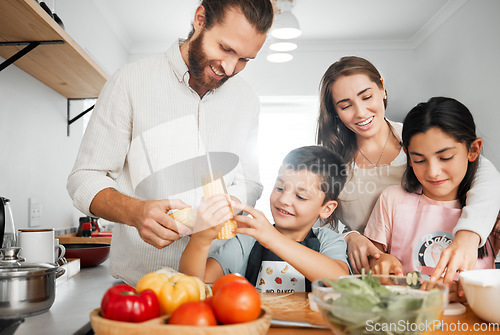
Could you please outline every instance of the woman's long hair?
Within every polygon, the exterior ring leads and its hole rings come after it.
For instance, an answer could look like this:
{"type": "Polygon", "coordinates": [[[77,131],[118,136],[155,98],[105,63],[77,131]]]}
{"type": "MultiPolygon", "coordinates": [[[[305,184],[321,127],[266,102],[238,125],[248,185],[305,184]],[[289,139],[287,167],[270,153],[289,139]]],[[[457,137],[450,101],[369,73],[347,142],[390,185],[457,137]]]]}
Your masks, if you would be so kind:
{"type": "MultiPolygon", "coordinates": [[[[322,77],[320,85],[320,111],[318,119],[316,140],[318,145],[322,145],[335,152],[341,155],[347,163],[352,162],[357,148],[356,134],[346,127],[338,116],[332,94],[332,87],[335,81],[341,77],[357,74],[364,74],[380,88],[384,87],[379,71],[367,60],[359,57],[351,56],[341,58],[330,66],[322,77]]],[[[387,107],[387,91],[384,100],[384,107],[387,107]]]]}

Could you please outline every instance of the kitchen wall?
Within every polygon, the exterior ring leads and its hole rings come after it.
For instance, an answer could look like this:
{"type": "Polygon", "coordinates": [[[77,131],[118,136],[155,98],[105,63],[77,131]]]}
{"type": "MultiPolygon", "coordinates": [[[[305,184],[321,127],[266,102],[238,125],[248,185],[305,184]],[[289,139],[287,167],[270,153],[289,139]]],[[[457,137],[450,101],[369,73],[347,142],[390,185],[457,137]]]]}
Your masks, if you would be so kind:
{"type": "MultiPolygon", "coordinates": [[[[417,103],[435,95],[453,96],[466,104],[475,115],[480,135],[485,139],[485,155],[500,168],[500,151],[495,148],[500,142],[500,132],[494,130],[500,120],[497,110],[496,84],[500,74],[500,67],[497,60],[500,53],[500,24],[498,17],[500,2],[493,0],[482,0],[467,2],[416,48],[408,47],[411,43],[392,43],[372,41],[352,44],[303,42],[294,54],[295,58],[291,63],[273,64],[266,62],[263,50],[257,60],[250,63],[243,73],[261,96],[317,96],[320,78],[328,66],[343,55],[358,55],[369,59],[378,67],[386,81],[389,94],[389,107],[386,113],[390,119],[401,121],[409,109],[417,103]]],[[[73,165],[82,135],[83,122],[79,120],[71,126],[71,137],[66,137],[66,99],[15,66],[11,66],[0,73],[0,196],[11,198],[15,221],[18,228],[28,226],[28,198],[35,197],[41,200],[43,207],[41,227],[53,227],[57,229],[76,227],[80,214],[73,206],[65,187],[67,177],[73,165]]],[[[92,0],[69,0],[57,2],[57,11],[65,23],[67,31],[110,75],[130,59],[126,49],[113,34],[108,22],[99,13],[92,0]]],[[[74,104],[72,117],[82,111],[74,104]]]]}
{"type": "Polygon", "coordinates": [[[500,2],[495,0],[482,0],[478,1],[469,1],[423,44],[416,51],[416,68],[420,69],[419,82],[419,99],[425,99],[433,95],[452,96],[464,103],[470,110],[475,118],[478,135],[484,139],[484,155],[488,158],[500,169],[500,133],[497,128],[500,123],[499,97],[500,61],[500,2]]]}
{"type": "MultiPolygon", "coordinates": [[[[66,180],[73,166],[83,133],[83,123],[81,119],[70,125],[71,136],[66,136],[67,112],[67,99],[12,64],[0,73],[0,196],[10,198],[16,228],[28,227],[29,198],[36,198],[42,202],[42,211],[41,228],[51,228],[62,229],[78,226],[78,217],[83,215],[74,208],[66,190],[66,180]]],[[[57,11],[62,19],[69,34],[78,43],[110,74],[127,62],[128,56],[125,47],[118,42],[104,17],[100,17],[93,0],[71,1],[57,1],[57,11]]],[[[81,102],[72,102],[71,117],[75,116],[84,110],[81,102]]]]}
{"type": "Polygon", "coordinates": [[[330,42],[319,45],[309,43],[300,45],[294,53],[294,61],[281,64],[273,64],[266,61],[260,54],[258,59],[249,63],[242,75],[248,79],[261,95],[317,95],[321,77],[331,63],[346,55],[356,55],[369,59],[380,71],[387,85],[389,100],[387,115],[391,120],[402,121],[407,112],[417,103],[438,95],[454,97],[468,106],[475,118],[479,135],[485,139],[484,154],[500,169],[500,133],[496,128],[500,121],[500,113],[498,109],[498,80],[500,76],[500,65],[499,61],[500,49],[500,0],[481,0],[479,1],[468,1],[446,20],[423,41],[417,40],[428,35],[426,31],[422,32],[415,41],[408,43],[392,43],[372,41],[351,44],[330,42]]]}

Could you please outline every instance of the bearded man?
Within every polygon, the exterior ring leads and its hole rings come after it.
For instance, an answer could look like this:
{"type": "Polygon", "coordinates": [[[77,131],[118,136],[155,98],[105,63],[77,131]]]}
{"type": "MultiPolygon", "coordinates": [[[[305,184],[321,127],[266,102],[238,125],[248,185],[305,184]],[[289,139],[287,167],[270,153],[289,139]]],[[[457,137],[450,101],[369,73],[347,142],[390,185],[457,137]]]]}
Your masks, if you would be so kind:
{"type": "Polygon", "coordinates": [[[203,0],[194,15],[193,28],[187,40],[178,40],[164,53],[152,56],[124,66],[105,85],[96,104],[86,131],[73,169],[68,179],[67,188],[76,208],[87,215],[115,222],[111,244],[110,269],[113,276],[133,285],[145,274],[167,266],[177,270],[180,256],[186,245],[190,231],[166,214],[173,209],[196,208],[203,196],[201,181],[204,174],[215,171],[221,175],[233,200],[254,206],[263,191],[259,179],[256,149],[260,101],[250,85],[237,75],[246,65],[249,60],[254,59],[264,43],[273,18],[271,0],[203,0]]]}

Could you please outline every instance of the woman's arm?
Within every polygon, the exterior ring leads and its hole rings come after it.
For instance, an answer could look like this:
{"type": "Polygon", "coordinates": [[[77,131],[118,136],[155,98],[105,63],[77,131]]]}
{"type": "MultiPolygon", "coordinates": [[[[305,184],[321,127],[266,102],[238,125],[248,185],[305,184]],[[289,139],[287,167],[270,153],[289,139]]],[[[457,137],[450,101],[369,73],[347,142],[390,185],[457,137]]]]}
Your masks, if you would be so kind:
{"type": "Polygon", "coordinates": [[[482,156],[480,156],[479,166],[470,190],[467,192],[466,205],[467,206],[463,207],[461,216],[453,231],[455,237],[453,242],[448,246],[442,254],[431,279],[436,280],[445,273],[444,282],[449,283],[453,281],[455,274],[457,270],[470,270],[474,268],[477,260],[477,249],[484,245],[495,223],[500,207],[500,175],[492,163],[482,156]]]}
{"type": "Polygon", "coordinates": [[[311,281],[327,277],[330,278],[335,278],[349,273],[348,266],[345,262],[331,258],[300,244],[277,231],[265,217],[263,213],[247,205],[241,209],[253,217],[239,215],[235,216],[235,220],[240,224],[235,232],[248,235],[256,239],[261,245],[270,250],[293,267],[311,281]]]}
{"type": "Polygon", "coordinates": [[[461,216],[456,226],[453,231],[454,236],[457,231],[466,230],[476,233],[480,238],[480,247],[484,245],[496,221],[500,208],[500,174],[492,163],[484,157],[480,156],[479,165],[474,180],[470,189],[467,193],[466,206],[463,207],[461,216]]]}

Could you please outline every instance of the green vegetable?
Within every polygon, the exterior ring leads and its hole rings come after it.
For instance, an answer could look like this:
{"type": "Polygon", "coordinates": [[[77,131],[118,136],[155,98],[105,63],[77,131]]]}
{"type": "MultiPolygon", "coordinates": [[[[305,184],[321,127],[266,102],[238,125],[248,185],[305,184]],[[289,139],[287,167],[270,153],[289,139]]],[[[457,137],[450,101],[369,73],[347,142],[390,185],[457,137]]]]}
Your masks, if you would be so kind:
{"type": "MultiPolygon", "coordinates": [[[[431,325],[440,313],[444,298],[438,294],[428,294],[437,291],[435,289],[428,292],[405,286],[395,285],[385,286],[369,273],[365,276],[364,272],[361,277],[346,277],[336,281],[324,279],[323,282],[332,287],[336,293],[325,298],[325,302],[336,307],[324,312],[330,321],[338,327],[343,333],[356,335],[361,334],[389,334],[393,335],[404,334],[420,334],[425,328],[426,322],[431,325]]],[[[405,278],[400,282],[405,284],[405,278]]],[[[416,284],[411,280],[411,286],[416,284]]]]}
{"type": "Polygon", "coordinates": [[[416,271],[412,272],[408,272],[406,278],[406,284],[412,288],[416,288],[416,289],[420,288],[421,284],[420,283],[421,277],[420,272],[416,271]]]}

